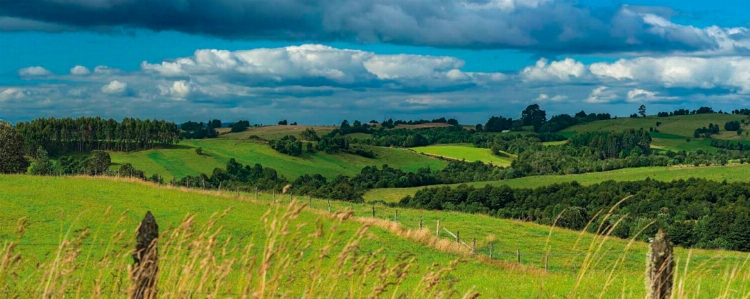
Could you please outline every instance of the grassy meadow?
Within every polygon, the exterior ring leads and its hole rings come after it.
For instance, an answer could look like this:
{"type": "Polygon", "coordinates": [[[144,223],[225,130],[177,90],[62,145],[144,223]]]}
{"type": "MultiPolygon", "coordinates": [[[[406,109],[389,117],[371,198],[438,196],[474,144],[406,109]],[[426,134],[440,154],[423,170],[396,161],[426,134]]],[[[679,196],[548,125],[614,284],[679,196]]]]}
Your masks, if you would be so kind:
{"type": "Polygon", "coordinates": [[[478,148],[468,144],[447,144],[443,145],[437,145],[411,148],[413,151],[431,156],[457,160],[463,160],[470,162],[480,161],[488,164],[490,163],[497,166],[509,166],[512,161],[511,156],[503,157],[494,155],[490,149],[478,148]]]}
{"type": "MultiPolygon", "coordinates": [[[[729,164],[725,166],[694,167],[690,166],[653,167],[628,168],[604,172],[590,173],[571,175],[560,175],[534,176],[508,180],[465,183],[470,186],[481,187],[488,185],[498,186],[505,185],[515,188],[534,188],[552,184],[576,181],[584,186],[610,180],[619,181],[636,181],[648,178],[661,181],[669,181],[681,179],[700,178],[718,181],[726,180],[727,182],[750,181],[750,165],[729,164]]],[[[388,202],[396,202],[408,195],[413,195],[419,190],[426,187],[415,187],[413,188],[395,188],[373,189],[366,193],[364,197],[366,201],[382,200],[388,202]]],[[[462,184],[440,185],[441,186],[457,186],[462,184]]]]}
{"type": "Polygon", "coordinates": [[[365,146],[375,152],[377,157],[372,159],[350,154],[328,154],[321,152],[294,157],[277,152],[268,145],[247,140],[220,139],[184,140],[177,145],[170,148],[127,153],[123,152],[110,152],[113,164],[112,168],[116,169],[125,163],[130,163],[136,168],[144,171],[147,175],[158,174],[168,180],[174,177],[181,177],[203,173],[210,174],[214,168],[224,168],[227,162],[232,158],[243,164],[252,164],[259,163],[265,167],[275,168],[279,173],[290,179],[294,179],[303,174],[319,174],[331,178],[341,174],[352,176],[359,173],[364,166],[380,166],[384,164],[407,171],[415,171],[421,167],[429,166],[433,169],[442,169],[448,162],[423,156],[405,149],[365,146]],[[199,155],[194,151],[198,147],[202,147],[203,154],[199,155]]]}
{"type": "MultiPolygon", "coordinates": [[[[223,194],[161,187],[141,182],[98,178],[0,176],[0,202],[8,212],[0,215],[0,290],[7,294],[24,294],[29,297],[124,297],[128,288],[127,266],[133,262],[128,252],[135,244],[134,231],[146,211],[152,211],[161,227],[159,297],[243,297],[249,295],[264,297],[375,297],[460,297],[477,293],[482,297],[543,298],[644,298],[644,262],[647,244],[586,234],[527,223],[469,214],[414,210],[396,210],[376,205],[376,218],[371,217],[371,205],[330,202],[331,216],[326,200],[312,199],[312,207],[289,208],[288,198],[279,196],[273,205],[271,196],[263,194],[256,200],[254,194],[223,194]],[[434,237],[437,219],[441,226],[460,235],[467,244],[476,239],[475,256],[441,229],[439,238],[434,237]],[[549,256],[549,271],[544,271],[544,256],[549,256]],[[521,251],[521,265],[516,263],[516,249],[521,251]],[[490,243],[494,249],[494,260],[488,258],[490,243]],[[390,221],[398,212],[398,224],[390,221]],[[425,228],[419,229],[420,218],[425,228]]],[[[676,298],[746,298],[750,293],[750,272],[747,253],[677,249],[676,298]]],[[[309,204],[308,198],[301,198],[296,204],[309,204]]]]}

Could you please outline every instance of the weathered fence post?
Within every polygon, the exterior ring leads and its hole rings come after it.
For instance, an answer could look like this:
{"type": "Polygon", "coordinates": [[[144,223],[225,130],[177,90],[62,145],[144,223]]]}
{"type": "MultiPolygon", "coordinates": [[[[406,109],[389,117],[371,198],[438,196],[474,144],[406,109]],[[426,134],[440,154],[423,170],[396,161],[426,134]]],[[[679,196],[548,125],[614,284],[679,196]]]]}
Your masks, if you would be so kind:
{"type": "Polygon", "coordinates": [[[312,199],[311,195],[308,195],[309,203],[309,208],[313,209],[312,208],[312,199]]]}
{"type": "Polygon", "coordinates": [[[460,243],[460,233],[457,229],[456,234],[456,242],[459,243],[460,243]]]}
{"type": "Polygon", "coordinates": [[[647,276],[648,280],[647,291],[647,298],[652,299],[666,299],[671,298],[671,293],[673,284],[674,266],[673,247],[666,233],[659,229],[650,247],[647,257],[647,276]]]}
{"type": "Polygon", "coordinates": [[[156,281],[158,270],[158,252],[157,248],[158,232],[158,226],[152,213],[149,210],[139,226],[136,238],[137,242],[134,254],[133,253],[134,265],[132,271],[133,282],[134,284],[131,295],[131,299],[146,299],[155,298],[157,293],[157,288],[156,281]]]}
{"type": "Polygon", "coordinates": [[[372,216],[374,219],[376,214],[375,213],[375,208],[373,204],[372,209],[372,216]]]}
{"type": "Polygon", "coordinates": [[[439,219],[437,220],[436,231],[436,237],[439,237],[440,226],[439,219]]]}
{"type": "Polygon", "coordinates": [[[517,261],[520,265],[521,262],[521,258],[520,249],[517,249],[517,261]]]}
{"type": "Polygon", "coordinates": [[[489,255],[491,261],[493,258],[494,243],[490,243],[490,250],[489,255]]]}
{"type": "Polygon", "coordinates": [[[220,181],[220,186],[219,184],[218,192],[221,193],[221,190],[223,181],[220,181]]]}
{"type": "Polygon", "coordinates": [[[289,196],[290,204],[293,200],[293,193],[290,189],[290,194],[289,192],[290,198],[289,196]]]}
{"type": "Polygon", "coordinates": [[[473,255],[476,251],[475,252],[476,246],[476,238],[472,238],[472,253],[473,255]]]}
{"type": "Polygon", "coordinates": [[[422,217],[420,214],[419,225],[419,230],[422,230],[423,226],[422,223],[422,217]]]}

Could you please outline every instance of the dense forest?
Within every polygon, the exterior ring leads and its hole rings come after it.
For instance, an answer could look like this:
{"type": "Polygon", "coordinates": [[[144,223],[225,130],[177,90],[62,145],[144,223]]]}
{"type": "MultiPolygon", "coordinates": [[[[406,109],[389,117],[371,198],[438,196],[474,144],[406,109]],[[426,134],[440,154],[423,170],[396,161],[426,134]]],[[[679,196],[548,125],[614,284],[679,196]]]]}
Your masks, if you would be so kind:
{"type": "Polygon", "coordinates": [[[26,122],[20,122],[15,125],[16,130],[22,135],[25,141],[25,147],[32,156],[38,147],[43,147],[52,155],[71,152],[88,152],[94,150],[127,151],[142,150],[179,143],[180,131],[175,123],[162,120],[156,120],[124,118],[120,123],[113,119],[105,119],[98,117],[80,117],[78,118],[41,118],[26,122]]]}
{"type": "Polygon", "coordinates": [[[612,228],[612,235],[623,238],[638,238],[643,240],[646,236],[653,235],[658,228],[666,229],[675,244],[687,247],[718,248],[733,250],[750,251],[750,185],[743,183],[731,183],[694,179],[664,182],[648,180],[633,182],[620,182],[610,181],[585,187],[575,182],[551,185],[534,189],[515,189],[505,186],[476,188],[464,185],[455,188],[445,187],[428,188],[418,191],[413,197],[408,196],[400,201],[400,206],[423,209],[458,211],[476,213],[486,213],[497,217],[519,219],[580,230],[584,229],[591,220],[588,230],[593,232],[602,224],[607,232],[612,228]],[[605,217],[598,213],[607,211],[614,206],[613,215],[605,217]],[[620,201],[630,195],[634,196],[617,205],[620,201]]]}

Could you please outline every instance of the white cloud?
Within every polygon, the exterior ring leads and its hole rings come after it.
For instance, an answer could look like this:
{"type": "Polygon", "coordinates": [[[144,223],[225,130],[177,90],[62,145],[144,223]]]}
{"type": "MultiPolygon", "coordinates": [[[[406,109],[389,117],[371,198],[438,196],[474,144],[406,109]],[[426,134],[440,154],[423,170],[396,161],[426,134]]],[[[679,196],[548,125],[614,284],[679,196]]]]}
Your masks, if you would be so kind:
{"type": "Polygon", "coordinates": [[[70,69],[70,74],[73,75],[87,75],[91,73],[91,71],[87,68],[83,66],[77,65],[70,69]]]}
{"type": "Polygon", "coordinates": [[[539,94],[539,96],[533,101],[540,102],[560,102],[564,101],[568,99],[568,97],[564,95],[556,95],[551,97],[547,94],[541,93],[543,94],[539,94]]]}
{"type": "Polygon", "coordinates": [[[522,70],[520,75],[524,81],[569,81],[574,78],[580,78],[584,76],[586,72],[586,68],[582,63],[569,58],[559,61],[554,61],[548,64],[548,60],[543,58],[538,60],[534,66],[527,67],[522,70]]]}
{"type": "Polygon", "coordinates": [[[110,75],[122,73],[122,71],[118,69],[107,67],[109,66],[105,66],[99,65],[101,66],[97,66],[94,68],[94,72],[95,74],[104,75],[110,75]]]}
{"type": "Polygon", "coordinates": [[[50,71],[40,66],[31,66],[33,67],[29,67],[21,69],[18,72],[21,77],[33,77],[50,76],[54,74],[50,71]]]}
{"type": "Polygon", "coordinates": [[[126,94],[128,85],[126,83],[115,80],[110,82],[106,85],[101,88],[101,92],[106,94],[115,95],[122,95],[126,94]]]}
{"type": "Polygon", "coordinates": [[[590,65],[591,72],[600,79],[628,80],[645,83],[655,83],[667,88],[679,87],[685,88],[713,89],[718,87],[736,90],[741,93],[750,93],[750,58],[744,57],[719,57],[707,58],[679,56],[675,57],[648,57],[632,59],[622,59],[612,63],[597,63],[590,65]]]}
{"type": "Polygon", "coordinates": [[[0,92],[0,102],[5,101],[15,100],[22,99],[26,96],[26,93],[24,89],[18,88],[8,88],[0,92]]]}
{"type": "Polygon", "coordinates": [[[636,102],[640,103],[651,102],[661,102],[678,100],[678,97],[659,96],[657,92],[654,92],[636,88],[628,91],[627,96],[627,102],[636,102]]]}
{"type": "Polygon", "coordinates": [[[191,82],[183,80],[179,80],[173,82],[171,86],[159,86],[160,91],[162,95],[169,96],[176,99],[184,99],[195,93],[197,91],[197,87],[191,82]]]}
{"type": "Polygon", "coordinates": [[[618,99],[618,96],[616,92],[612,90],[605,86],[601,86],[596,88],[591,92],[589,96],[584,102],[595,104],[607,103],[612,102],[618,99]]]}

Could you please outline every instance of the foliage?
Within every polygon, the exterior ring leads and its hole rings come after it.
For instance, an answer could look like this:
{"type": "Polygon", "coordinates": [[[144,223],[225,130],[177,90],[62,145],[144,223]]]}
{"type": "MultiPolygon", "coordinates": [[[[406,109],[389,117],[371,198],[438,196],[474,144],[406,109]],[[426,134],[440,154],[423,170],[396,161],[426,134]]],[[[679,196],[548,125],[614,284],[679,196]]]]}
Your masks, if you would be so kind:
{"type": "Polygon", "coordinates": [[[401,200],[401,206],[425,209],[450,210],[469,212],[481,212],[504,218],[523,219],[549,225],[554,223],[559,226],[579,230],[584,229],[591,220],[595,223],[588,228],[595,228],[600,225],[613,226],[615,221],[620,222],[611,234],[623,238],[634,238],[644,228],[643,224],[654,221],[657,225],[646,228],[646,235],[653,235],[656,229],[663,228],[673,236],[675,244],[687,247],[714,248],[749,251],[750,231],[744,223],[750,216],[750,186],[742,183],[723,183],[699,179],[682,180],[671,182],[648,180],[629,182],[618,182],[610,181],[585,187],[575,182],[558,184],[532,189],[514,189],[507,186],[478,188],[462,185],[455,188],[444,187],[424,189],[401,200]],[[592,217],[601,211],[614,209],[615,216],[609,223],[592,217]],[[617,205],[619,201],[630,195],[634,196],[617,205]]]}
{"type": "Polygon", "coordinates": [[[243,132],[247,130],[250,126],[250,125],[249,121],[245,120],[241,120],[237,122],[232,124],[231,127],[231,132],[234,133],[243,132]]]}
{"type": "Polygon", "coordinates": [[[739,121],[730,121],[725,123],[724,128],[727,131],[735,131],[740,130],[740,126],[741,126],[739,121]]]}
{"type": "Polygon", "coordinates": [[[298,156],[302,155],[302,143],[295,137],[291,135],[286,136],[279,139],[269,141],[269,144],[272,148],[281,153],[293,156],[298,156]]]}
{"type": "Polygon", "coordinates": [[[648,155],[650,151],[651,138],[648,132],[644,130],[637,130],[632,129],[619,132],[590,132],[573,135],[569,140],[569,143],[574,146],[581,147],[587,147],[594,150],[601,155],[602,158],[613,158],[629,156],[631,152],[637,149],[643,154],[648,155]]]}
{"type": "Polygon", "coordinates": [[[301,133],[300,134],[300,139],[306,141],[312,142],[321,140],[320,139],[315,130],[312,128],[307,128],[301,133]]]}
{"type": "Polygon", "coordinates": [[[15,127],[23,136],[28,151],[35,151],[40,145],[53,156],[67,152],[88,152],[92,150],[129,151],[148,149],[174,144],[179,141],[179,131],[176,124],[162,120],[145,120],[129,118],[124,118],[121,123],[111,119],[103,119],[99,117],[81,117],[76,119],[68,118],[59,119],[51,118],[41,118],[26,122],[19,122],[15,127]]]}
{"type": "Polygon", "coordinates": [[[547,120],[545,111],[540,109],[538,104],[529,105],[524,111],[523,109],[521,119],[523,126],[533,126],[534,131],[538,133],[542,126],[547,120]]]}
{"type": "Polygon", "coordinates": [[[22,134],[9,124],[4,122],[0,122],[0,174],[21,173],[25,172],[29,164],[24,152],[24,138],[22,134]]]}
{"type": "Polygon", "coordinates": [[[107,152],[99,150],[93,150],[88,158],[88,173],[96,175],[106,174],[109,170],[111,164],[111,160],[110,156],[107,152]]]}
{"type": "Polygon", "coordinates": [[[181,124],[180,127],[181,130],[180,137],[184,139],[195,139],[214,138],[218,137],[218,133],[215,129],[214,125],[218,122],[220,128],[221,124],[219,120],[213,120],[206,124],[202,122],[198,123],[197,122],[189,121],[181,124]]]}
{"type": "Polygon", "coordinates": [[[53,164],[50,160],[47,152],[41,146],[37,150],[35,159],[31,164],[28,170],[28,173],[34,175],[50,175],[54,174],[53,164]]]}

